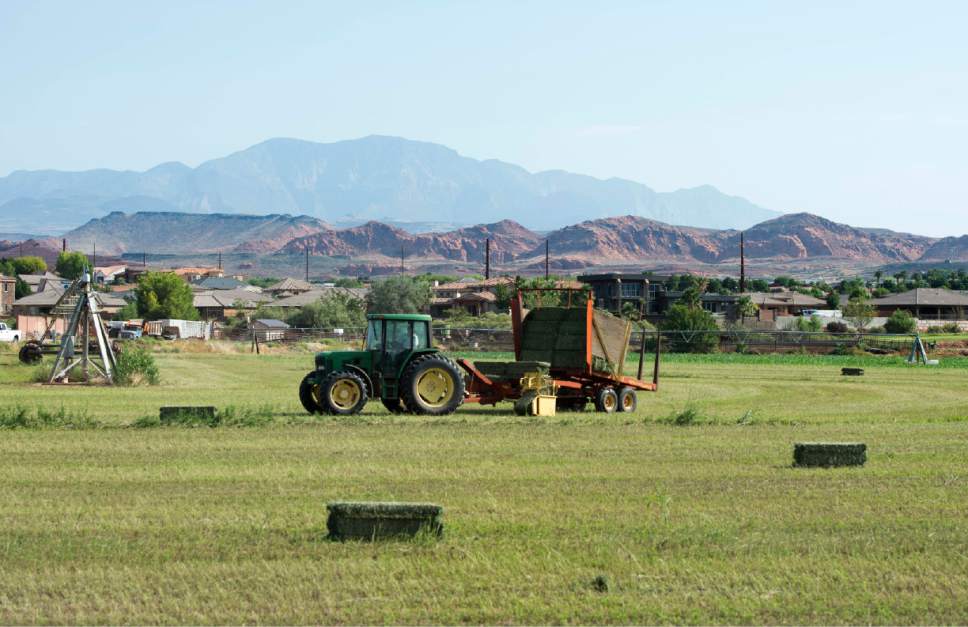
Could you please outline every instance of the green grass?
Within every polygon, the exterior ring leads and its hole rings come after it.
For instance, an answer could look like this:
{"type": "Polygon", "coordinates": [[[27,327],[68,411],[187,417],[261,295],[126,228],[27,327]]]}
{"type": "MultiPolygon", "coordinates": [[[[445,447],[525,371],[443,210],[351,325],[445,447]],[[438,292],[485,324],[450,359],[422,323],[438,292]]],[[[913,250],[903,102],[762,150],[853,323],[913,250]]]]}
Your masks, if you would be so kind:
{"type": "Polygon", "coordinates": [[[888,361],[865,362],[866,377],[840,377],[841,358],[669,356],[658,393],[642,395],[634,415],[562,414],[550,419],[516,418],[508,405],[494,409],[469,406],[446,418],[391,417],[376,403],[354,419],[313,419],[304,414],[294,393],[310,355],[157,354],[163,384],[136,388],[49,387],[30,383],[32,370],[0,354],[0,409],[45,410],[49,423],[0,430],[0,623],[964,623],[968,614],[968,506],[966,369],[901,367],[888,361]],[[440,542],[333,543],[325,539],[325,503],[334,500],[430,501],[445,505],[445,534],[440,542]],[[791,468],[795,441],[864,441],[870,449],[867,467],[823,470],[791,468]],[[165,404],[230,406],[239,428],[127,427],[165,404]],[[100,427],[67,424],[80,415],[100,427]]]}

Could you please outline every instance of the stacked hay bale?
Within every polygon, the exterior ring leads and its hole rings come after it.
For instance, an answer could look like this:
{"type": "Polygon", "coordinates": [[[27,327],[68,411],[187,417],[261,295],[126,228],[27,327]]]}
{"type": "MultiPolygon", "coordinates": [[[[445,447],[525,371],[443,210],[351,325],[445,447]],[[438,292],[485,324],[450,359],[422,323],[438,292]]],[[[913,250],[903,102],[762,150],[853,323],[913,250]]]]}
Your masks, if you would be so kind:
{"type": "Polygon", "coordinates": [[[863,466],[866,462],[866,444],[862,443],[795,443],[794,448],[794,465],[801,467],[825,467],[848,466],[863,466]]]}

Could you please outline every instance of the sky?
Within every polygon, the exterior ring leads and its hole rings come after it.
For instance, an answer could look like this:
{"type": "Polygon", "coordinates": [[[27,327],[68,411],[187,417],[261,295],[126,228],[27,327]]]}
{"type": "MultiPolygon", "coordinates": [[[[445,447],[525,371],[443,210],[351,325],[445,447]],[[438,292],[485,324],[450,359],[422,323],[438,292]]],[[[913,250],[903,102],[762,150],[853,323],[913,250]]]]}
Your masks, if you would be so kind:
{"type": "Polygon", "coordinates": [[[167,160],[196,165],[277,136],[327,142],[378,134],[442,143],[469,157],[502,159],[533,171],[553,169],[640,181],[661,192],[707,184],[780,212],[806,211],[858,226],[880,227],[938,236],[968,233],[968,36],[968,2],[745,2],[741,1],[477,2],[264,2],[230,1],[58,2],[3,0],[0,4],[0,177],[19,169],[146,169],[167,160]]]}

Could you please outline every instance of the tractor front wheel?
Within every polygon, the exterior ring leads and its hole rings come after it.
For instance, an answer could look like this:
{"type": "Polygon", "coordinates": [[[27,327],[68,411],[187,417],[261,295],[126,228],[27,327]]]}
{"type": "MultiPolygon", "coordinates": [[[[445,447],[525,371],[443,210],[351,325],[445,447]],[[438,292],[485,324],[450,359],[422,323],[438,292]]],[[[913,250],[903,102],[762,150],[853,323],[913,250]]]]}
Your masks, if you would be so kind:
{"type": "Polygon", "coordinates": [[[407,408],[416,414],[429,415],[445,415],[453,413],[463,401],[465,388],[463,375],[454,362],[438,354],[431,354],[415,358],[406,369],[401,379],[401,396],[407,408]]]}
{"type": "Polygon", "coordinates": [[[362,378],[353,372],[345,371],[339,371],[328,375],[320,382],[319,389],[321,404],[328,413],[339,415],[350,415],[359,413],[368,400],[366,385],[362,378]]]}
{"type": "Polygon", "coordinates": [[[299,398],[301,403],[308,413],[313,414],[321,414],[326,412],[321,402],[321,397],[319,393],[319,386],[315,381],[316,372],[310,372],[305,376],[300,385],[299,390],[299,398]]]}
{"type": "Polygon", "coordinates": [[[600,412],[611,413],[615,412],[618,406],[618,396],[613,387],[603,387],[597,391],[595,402],[596,409],[600,412]]]}

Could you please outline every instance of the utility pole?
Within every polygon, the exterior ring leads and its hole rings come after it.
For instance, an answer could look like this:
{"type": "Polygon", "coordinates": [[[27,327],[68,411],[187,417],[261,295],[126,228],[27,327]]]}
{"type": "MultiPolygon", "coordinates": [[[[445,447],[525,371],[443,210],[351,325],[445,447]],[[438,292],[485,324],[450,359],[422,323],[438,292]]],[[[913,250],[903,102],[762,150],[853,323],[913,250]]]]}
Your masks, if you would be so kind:
{"type": "Polygon", "coordinates": [[[222,271],[222,253],[220,250],[218,253],[218,270],[222,271]]]}
{"type": "Polygon", "coordinates": [[[62,241],[62,252],[66,252],[67,250],[67,242],[66,238],[63,238],[62,241]]]}
{"type": "Polygon", "coordinates": [[[403,273],[405,272],[405,256],[404,247],[405,246],[401,245],[401,259],[400,272],[403,273]]]}
{"type": "Polygon", "coordinates": [[[94,241],[93,244],[93,250],[92,271],[92,276],[93,274],[93,269],[96,268],[96,241],[94,241]]]}
{"type": "Polygon", "coordinates": [[[741,259],[740,276],[740,281],[739,290],[741,294],[746,292],[745,260],[745,233],[741,231],[740,248],[741,259]]]}
{"type": "Polygon", "coordinates": [[[485,254],[485,280],[490,279],[490,239],[488,238],[486,239],[485,254]]]}
{"type": "Polygon", "coordinates": [[[550,274],[550,246],[549,241],[550,240],[546,239],[545,254],[545,279],[549,278],[550,274]]]}
{"type": "Polygon", "coordinates": [[[305,250],[305,280],[308,284],[309,280],[309,248],[307,243],[305,250]]]}
{"type": "Polygon", "coordinates": [[[146,261],[147,259],[147,255],[146,252],[143,251],[143,266],[145,269],[147,265],[146,261]]]}

